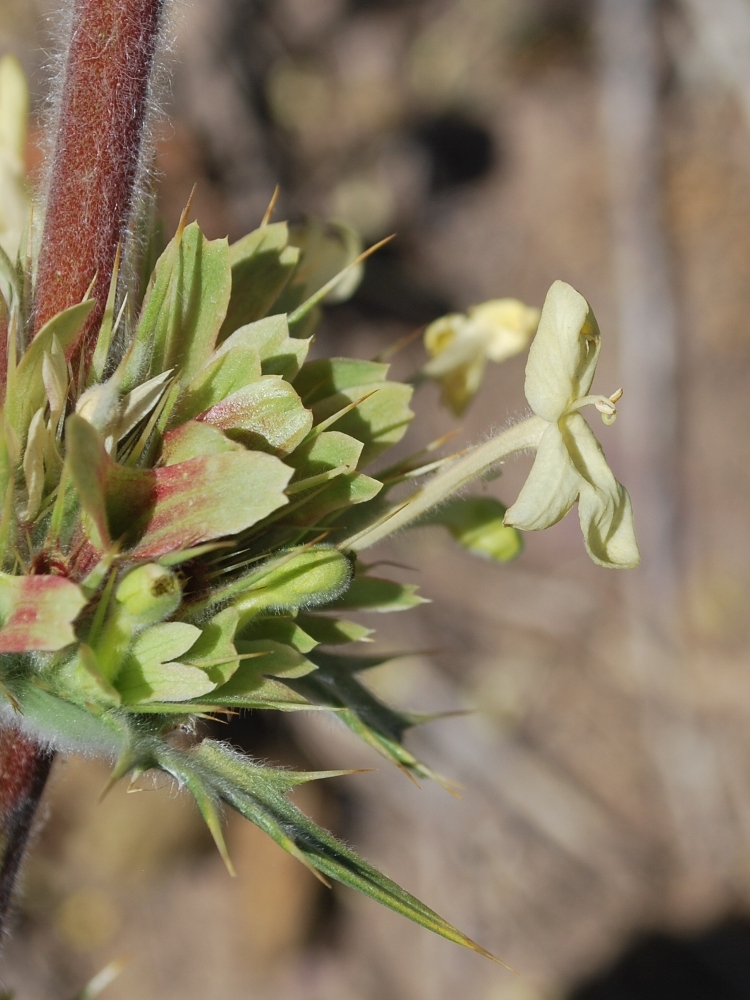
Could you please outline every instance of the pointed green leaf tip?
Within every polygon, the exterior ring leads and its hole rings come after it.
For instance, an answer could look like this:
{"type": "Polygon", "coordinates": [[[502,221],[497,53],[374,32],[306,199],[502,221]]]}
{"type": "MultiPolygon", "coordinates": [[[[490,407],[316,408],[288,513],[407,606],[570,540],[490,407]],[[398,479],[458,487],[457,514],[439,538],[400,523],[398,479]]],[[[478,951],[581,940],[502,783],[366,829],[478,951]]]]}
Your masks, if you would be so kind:
{"type": "Polygon", "coordinates": [[[506,964],[466,936],[415,897],[365,861],[331,834],[316,824],[286,798],[286,793],[297,785],[332,774],[288,772],[260,766],[223,744],[205,739],[200,745],[185,753],[169,750],[160,754],[159,765],[193,793],[198,789],[202,805],[219,799],[229,805],[267,833],[284,849],[308,866],[358,891],[443,937],[472,950],[510,969],[506,964]]]}

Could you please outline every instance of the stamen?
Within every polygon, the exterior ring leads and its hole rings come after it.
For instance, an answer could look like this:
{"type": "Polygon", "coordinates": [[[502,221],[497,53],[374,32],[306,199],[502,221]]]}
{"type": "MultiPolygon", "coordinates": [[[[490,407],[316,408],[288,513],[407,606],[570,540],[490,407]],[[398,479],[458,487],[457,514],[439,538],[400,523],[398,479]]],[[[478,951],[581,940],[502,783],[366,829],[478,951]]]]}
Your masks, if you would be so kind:
{"type": "Polygon", "coordinates": [[[616,404],[623,395],[623,390],[620,388],[609,397],[598,395],[591,395],[583,397],[573,403],[569,408],[568,412],[578,411],[585,406],[592,405],[602,414],[602,420],[605,425],[611,425],[615,421],[617,413],[616,404]]]}

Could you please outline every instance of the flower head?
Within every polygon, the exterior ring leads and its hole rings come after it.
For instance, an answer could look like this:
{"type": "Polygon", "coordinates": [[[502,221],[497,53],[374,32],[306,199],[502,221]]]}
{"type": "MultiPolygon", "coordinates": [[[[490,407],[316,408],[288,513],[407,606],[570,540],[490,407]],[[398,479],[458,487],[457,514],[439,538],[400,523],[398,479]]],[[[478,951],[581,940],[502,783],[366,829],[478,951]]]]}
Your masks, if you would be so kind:
{"type": "Polygon", "coordinates": [[[596,369],[600,347],[600,332],[593,313],[585,299],[568,284],[557,280],[550,288],[543,308],[538,331],[530,349],[526,370],[525,393],[534,413],[547,423],[540,439],[533,467],[515,503],[506,513],[505,523],[524,530],[540,530],[560,521],[578,499],[580,521],[585,544],[591,558],[600,565],[617,568],[632,568],[638,565],[640,557],[634,531],[632,507],[629,495],[610,470],[600,444],[579,411],[585,405],[593,405],[601,412],[605,424],[613,421],[621,390],[609,397],[588,395],[596,369]]]}
{"type": "Polygon", "coordinates": [[[516,299],[507,298],[489,301],[470,308],[467,314],[451,314],[434,321],[426,330],[424,340],[426,349],[431,357],[422,370],[424,376],[438,380],[441,385],[443,402],[457,415],[461,415],[479,388],[487,359],[499,363],[523,351],[533,335],[539,321],[539,310],[528,306],[516,299]]]}

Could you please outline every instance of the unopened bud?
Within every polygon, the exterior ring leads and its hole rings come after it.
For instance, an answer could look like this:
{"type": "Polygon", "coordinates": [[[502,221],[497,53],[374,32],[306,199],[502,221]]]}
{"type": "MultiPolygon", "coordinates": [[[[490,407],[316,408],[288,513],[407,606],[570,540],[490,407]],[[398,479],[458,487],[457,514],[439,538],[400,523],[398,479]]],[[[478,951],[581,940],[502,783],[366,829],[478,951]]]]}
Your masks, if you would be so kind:
{"type": "Polygon", "coordinates": [[[146,564],[131,571],[118,586],[115,597],[138,626],[152,625],[164,620],[180,605],[181,590],[178,578],[172,571],[156,564],[146,564]]]}

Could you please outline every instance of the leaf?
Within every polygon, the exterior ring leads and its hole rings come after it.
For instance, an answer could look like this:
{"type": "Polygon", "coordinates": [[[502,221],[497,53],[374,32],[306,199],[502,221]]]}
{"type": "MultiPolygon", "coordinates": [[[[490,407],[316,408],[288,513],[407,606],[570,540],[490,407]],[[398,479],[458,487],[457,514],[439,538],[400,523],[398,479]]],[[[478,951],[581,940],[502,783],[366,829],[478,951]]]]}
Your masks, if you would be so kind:
{"type": "Polygon", "coordinates": [[[75,634],[71,625],[86,603],[86,599],[79,587],[72,582],[59,576],[36,575],[32,576],[15,576],[0,572],[0,653],[17,653],[37,650],[56,651],[75,641],[75,634]]]}
{"type": "Polygon", "coordinates": [[[153,626],[138,635],[114,680],[114,685],[122,696],[123,704],[128,705],[151,701],[163,701],[176,702],[187,701],[211,691],[215,686],[205,672],[198,668],[174,661],[189,650],[200,636],[200,630],[195,626],[181,622],[168,622],[153,626]]]}
{"type": "Polygon", "coordinates": [[[93,300],[87,300],[61,312],[47,322],[32,341],[21,358],[13,376],[9,378],[6,400],[6,413],[13,428],[23,441],[33,413],[46,403],[46,393],[42,374],[45,354],[49,354],[55,337],[68,360],[72,357],[89,315],[95,304],[93,300]]]}
{"type": "Polygon", "coordinates": [[[294,648],[271,639],[245,641],[237,640],[238,654],[247,656],[224,685],[198,699],[196,704],[208,707],[272,709],[286,711],[310,709],[310,705],[307,699],[289,689],[276,678],[299,677],[315,669],[314,664],[294,648]]]}
{"type": "Polygon", "coordinates": [[[218,742],[204,740],[198,747],[182,755],[174,752],[160,756],[159,765],[187,785],[189,779],[199,780],[216,795],[266,832],[283,848],[307,865],[361,892],[441,936],[491,958],[491,954],[472,941],[421,902],[364,861],[342,843],[307,817],[286,798],[286,793],[296,785],[323,777],[333,776],[331,772],[305,773],[276,770],[260,766],[218,742]]]}
{"type": "Polygon", "coordinates": [[[475,554],[502,562],[507,562],[519,556],[523,546],[522,537],[516,529],[505,525],[503,521],[506,509],[502,503],[491,497],[459,497],[451,499],[419,520],[416,525],[437,524],[444,525],[460,544],[475,554]]]}
{"type": "Polygon", "coordinates": [[[381,612],[402,611],[430,601],[417,595],[417,586],[397,583],[389,580],[366,576],[356,576],[345,593],[328,606],[332,609],[356,609],[364,611],[381,612]]]}
{"type": "Polygon", "coordinates": [[[337,645],[361,641],[367,641],[369,636],[373,634],[373,630],[354,622],[320,615],[300,613],[296,620],[299,626],[320,645],[337,645]]]}
{"type": "Polygon", "coordinates": [[[138,469],[117,465],[106,453],[97,432],[82,418],[72,414],[66,425],[67,460],[81,504],[96,526],[98,537],[93,543],[106,546],[113,540],[121,540],[139,559],[148,560],[216,538],[240,532],[287,502],[283,492],[292,472],[276,458],[257,452],[231,452],[199,457],[159,469],[138,469]]]}
{"type": "Polygon", "coordinates": [[[230,255],[226,240],[209,241],[203,235],[196,222],[185,228],[179,247],[170,285],[167,309],[161,312],[153,335],[152,376],[169,369],[177,369],[183,381],[191,379],[205,363],[214,348],[229,301],[231,288],[230,255]]]}
{"type": "Polygon", "coordinates": [[[184,424],[165,434],[162,441],[161,464],[166,466],[178,464],[199,456],[215,455],[227,452],[244,450],[242,445],[229,439],[223,432],[209,424],[191,421],[184,424]]]}
{"type": "Polygon", "coordinates": [[[337,712],[337,717],[358,736],[388,760],[417,777],[441,780],[402,745],[403,734],[415,724],[414,718],[391,709],[374,696],[355,676],[356,672],[379,665],[394,658],[390,655],[371,657],[342,657],[314,649],[309,657],[318,669],[304,677],[285,679],[285,684],[313,702],[344,710],[337,712]]]}
{"type": "Polygon", "coordinates": [[[329,418],[352,403],[359,404],[336,421],[334,428],[363,442],[364,446],[359,466],[365,466],[403,437],[414,414],[408,405],[413,392],[412,386],[394,382],[378,382],[346,388],[312,406],[314,421],[316,425],[329,418]]]}
{"type": "Polygon", "coordinates": [[[362,442],[346,434],[336,431],[324,431],[298,447],[287,457],[286,462],[296,470],[291,483],[345,466],[349,471],[355,471],[363,449],[362,442]]]}
{"type": "Polygon", "coordinates": [[[59,694],[64,694],[67,699],[84,707],[89,707],[93,704],[109,708],[118,707],[121,703],[121,698],[119,693],[102,673],[93,650],[84,644],[80,644],[75,657],[68,661],[57,671],[56,688],[59,694]]]}
{"type": "Polygon", "coordinates": [[[248,234],[229,248],[231,267],[231,295],[220,335],[221,341],[238,328],[265,316],[289,280],[296,267],[299,257],[299,249],[288,245],[288,229],[286,223],[276,223],[256,230],[248,234]]]}
{"type": "Polygon", "coordinates": [[[232,598],[234,606],[239,610],[243,626],[260,612],[272,610],[287,611],[321,605],[332,601],[345,590],[351,578],[352,568],[348,559],[334,548],[320,545],[289,552],[269,562],[216,594],[217,600],[232,598]]]}
{"type": "Polygon", "coordinates": [[[199,416],[199,420],[220,428],[231,438],[240,442],[247,448],[271,452],[283,456],[292,451],[306,436],[312,425],[312,413],[304,408],[297,394],[290,384],[278,376],[264,376],[257,381],[234,393],[199,416]]]}
{"type": "Polygon", "coordinates": [[[243,636],[247,639],[269,639],[292,647],[301,654],[306,654],[317,645],[317,641],[307,634],[295,619],[288,617],[270,616],[255,618],[243,632],[243,636]]]}
{"type": "MultiPolygon", "coordinates": [[[[290,284],[275,308],[279,311],[289,312],[313,295],[358,257],[362,250],[361,240],[355,230],[346,224],[338,222],[323,222],[312,219],[290,227],[289,242],[301,250],[299,265],[290,284]]],[[[323,301],[328,303],[341,302],[351,297],[362,279],[364,268],[359,265],[346,274],[327,295],[323,301]]]]}
{"type": "Polygon", "coordinates": [[[261,365],[261,370],[264,375],[278,375],[290,382],[295,378],[309,351],[312,340],[289,336],[289,324],[285,315],[281,314],[277,316],[268,316],[241,327],[225,340],[216,351],[217,356],[236,347],[251,347],[258,352],[261,365]]]}
{"type": "Polygon", "coordinates": [[[234,638],[238,626],[239,616],[236,610],[230,607],[225,609],[201,626],[200,636],[183,658],[186,663],[200,667],[207,675],[214,685],[221,685],[227,682],[236,671],[239,664],[234,638]]]}
{"type": "Polygon", "coordinates": [[[169,369],[177,369],[183,382],[189,381],[203,366],[213,351],[229,301],[231,288],[230,255],[226,240],[207,241],[197,224],[193,223],[185,228],[181,227],[158,261],[141,313],[133,345],[123,364],[123,388],[130,389],[143,377],[145,368],[152,377],[169,369]]]}
{"type": "Polygon", "coordinates": [[[296,376],[308,353],[311,340],[294,337],[290,337],[287,316],[282,314],[265,317],[239,328],[224,341],[217,350],[217,356],[226,351],[242,346],[251,347],[257,351],[261,361],[262,375],[274,374],[279,375],[291,382],[296,376]]]}
{"type": "Polygon", "coordinates": [[[381,491],[383,484],[377,480],[359,473],[351,473],[338,476],[319,491],[307,502],[295,507],[288,517],[291,524],[302,526],[314,524],[329,514],[337,510],[366,502],[374,498],[381,491]]]}
{"type": "Polygon", "coordinates": [[[251,346],[237,346],[228,351],[217,353],[204,368],[199,371],[190,383],[175,407],[170,422],[172,426],[181,424],[207,410],[233,393],[258,380],[261,376],[261,364],[257,350],[251,346]]]}
{"type": "Polygon", "coordinates": [[[305,363],[294,381],[294,386],[306,406],[310,406],[345,389],[385,381],[390,365],[370,361],[346,358],[324,358],[305,363]]]}

